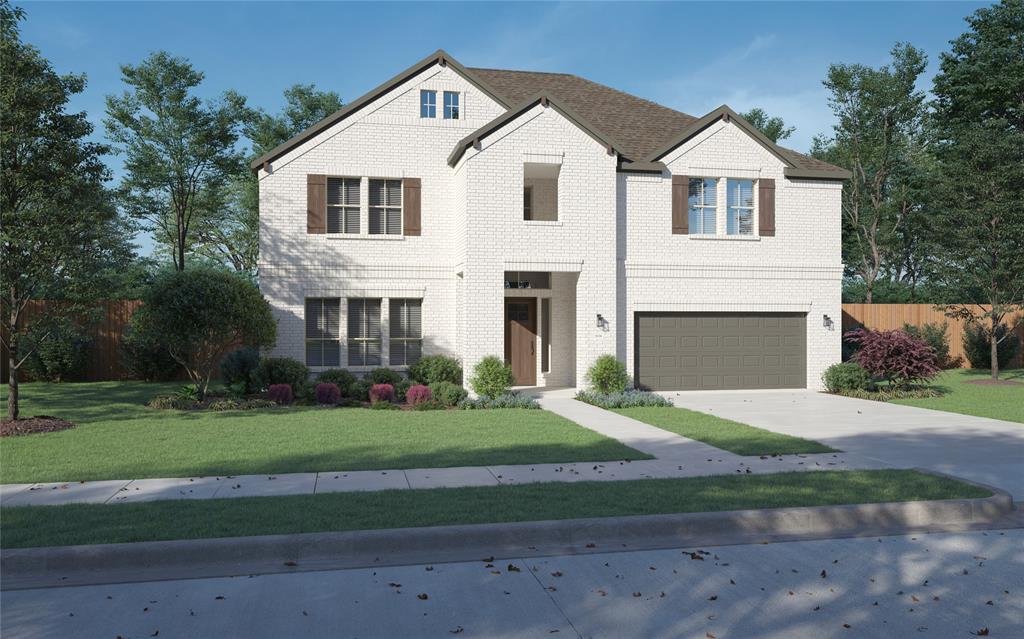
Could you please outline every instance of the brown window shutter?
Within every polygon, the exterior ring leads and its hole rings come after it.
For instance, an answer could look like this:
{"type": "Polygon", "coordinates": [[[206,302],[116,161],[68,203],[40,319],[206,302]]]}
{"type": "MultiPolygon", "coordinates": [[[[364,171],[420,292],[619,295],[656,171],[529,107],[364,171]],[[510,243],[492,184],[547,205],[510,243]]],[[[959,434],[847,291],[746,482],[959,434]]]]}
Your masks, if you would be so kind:
{"type": "Polygon", "coordinates": [[[314,234],[321,234],[326,233],[326,206],[327,200],[326,189],[327,179],[326,175],[307,175],[307,233],[314,234]]]}
{"type": "Polygon", "coordinates": [[[421,178],[403,178],[403,234],[407,236],[417,236],[421,235],[421,178]]]}
{"type": "Polygon", "coordinates": [[[688,184],[689,180],[688,176],[680,175],[672,175],[672,234],[688,234],[688,184]]]}
{"type": "Polygon", "coordinates": [[[774,179],[758,179],[759,235],[764,236],[775,236],[775,183],[774,179]]]}

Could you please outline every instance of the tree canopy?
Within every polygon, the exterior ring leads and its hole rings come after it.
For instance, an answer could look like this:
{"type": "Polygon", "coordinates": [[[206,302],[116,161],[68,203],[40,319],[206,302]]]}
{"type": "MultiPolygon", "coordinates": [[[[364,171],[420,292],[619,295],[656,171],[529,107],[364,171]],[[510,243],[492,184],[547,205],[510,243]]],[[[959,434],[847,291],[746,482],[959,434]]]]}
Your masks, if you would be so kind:
{"type": "Polygon", "coordinates": [[[749,122],[771,140],[775,143],[788,138],[795,132],[796,128],[791,126],[787,127],[785,121],[780,117],[771,117],[762,108],[752,108],[751,110],[740,114],[743,118],[749,122]]]}

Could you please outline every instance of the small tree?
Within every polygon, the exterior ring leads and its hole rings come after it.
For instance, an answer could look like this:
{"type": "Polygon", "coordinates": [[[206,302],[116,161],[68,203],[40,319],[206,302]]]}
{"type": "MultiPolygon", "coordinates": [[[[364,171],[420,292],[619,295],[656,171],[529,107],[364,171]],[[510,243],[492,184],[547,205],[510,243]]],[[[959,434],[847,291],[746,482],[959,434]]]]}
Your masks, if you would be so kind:
{"type": "Polygon", "coordinates": [[[630,381],[629,375],[624,364],[611,354],[605,354],[597,358],[586,374],[586,380],[595,391],[602,393],[620,393],[626,390],[630,381]]]}
{"type": "Polygon", "coordinates": [[[174,360],[182,365],[199,390],[200,400],[205,396],[212,375],[220,358],[241,344],[257,348],[271,346],[275,343],[276,325],[267,302],[252,283],[233,273],[206,268],[196,268],[186,272],[178,271],[161,274],[143,297],[143,303],[133,317],[133,326],[144,334],[158,334],[174,360]]]}
{"type": "Polygon", "coordinates": [[[511,367],[498,357],[494,356],[486,356],[476,364],[473,370],[473,375],[470,380],[470,387],[478,396],[493,398],[500,396],[508,392],[514,383],[514,377],[511,367]]]}
{"type": "Polygon", "coordinates": [[[873,376],[887,380],[896,387],[905,387],[915,382],[930,380],[941,371],[937,364],[934,350],[923,340],[909,335],[902,331],[874,331],[861,328],[846,333],[844,337],[848,341],[859,345],[859,349],[851,359],[873,376]]]}

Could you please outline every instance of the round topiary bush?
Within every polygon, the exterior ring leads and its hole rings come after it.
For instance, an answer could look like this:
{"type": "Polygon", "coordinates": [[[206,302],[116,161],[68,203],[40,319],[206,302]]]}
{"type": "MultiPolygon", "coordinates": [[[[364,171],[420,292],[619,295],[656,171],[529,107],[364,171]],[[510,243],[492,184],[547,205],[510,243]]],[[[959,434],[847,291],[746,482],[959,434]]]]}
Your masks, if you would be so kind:
{"type": "Polygon", "coordinates": [[[464,399],[468,396],[467,391],[459,385],[446,381],[433,382],[429,387],[435,400],[446,407],[452,407],[456,406],[464,399]]]}
{"type": "Polygon", "coordinates": [[[833,393],[867,390],[872,386],[871,376],[865,369],[855,362],[844,362],[831,365],[822,373],[822,381],[827,391],[833,393]]]}
{"type": "Polygon", "coordinates": [[[400,383],[403,378],[400,372],[384,367],[379,367],[369,372],[364,378],[374,384],[389,384],[394,386],[400,383]]]}
{"type": "Polygon", "coordinates": [[[425,356],[411,366],[409,372],[412,379],[428,386],[441,381],[449,382],[461,386],[463,373],[460,363],[453,358],[443,355],[425,356]]]}
{"type": "Polygon", "coordinates": [[[395,401],[396,396],[394,386],[386,383],[382,383],[380,384],[373,384],[369,391],[369,396],[371,404],[384,403],[390,403],[395,401]]]}
{"type": "Polygon", "coordinates": [[[299,388],[306,384],[310,375],[309,368],[303,363],[291,358],[281,357],[265,358],[260,361],[253,376],[256,386],[261,389],[268,388],[272,385],[281,384],[288,384],[293,388],[299,388]]]}
{"type": "Polygon", "coordinates": [[[254,374],[260,362],[260,355],[258,350],[250,347],[244,347],[228,354],[221,360],[220,367],[221,380],[225,386],[233,387],[237,385],[243,388],[245,393],[253,393],[258,391],[254,378],[254,374]]]}
{"type": "Polygon", "coordinates": [[[495,398],[507,393],[514,383],[514,377],[510,366],[495,356],[487,356],[475,365],[473,376],[470,381],[470,385],[474,392],[481,397],[495,398]]]}
{"type": "Polygon", "coordinates": [[[422,403],[431,401],[433,397],[432,392],[429,387],[422,385],[412,385],[406,393],[406,400],[408,404],[415,406],[422,403]]]}
{"type": "Polygon", "coordinates": [[[321,405],[333,405],[337,404],[341,397],[341,393],[337,385],[333,383],[320,383],[316,385],[315,394],[317,403],[321,405]]]}
{"type": "Polygon", "coordinates": [[[344,369],[328,369],[317,374],[317,381],[321,383],[332,383],[336,385],[343,394],[349,394],[349,388],[358,380],[352,373],[344,369]]]}
{"type": "Polygon", "coordinates": [[[586,374],[586,379],[593,389],[600,393],[621,393],[628,387],[630,380],[624,364],[613,355],[607,354],[597,358],[586,374]]]}
{"type": "Polygon", "coordinates": [[[290,404],[294,400],[294,396],[292,388],[289,384],[284,383],[280,384],[274,384],[269,386],[267,393],[269,399],[277,404],[284,405],[290,404]]]}

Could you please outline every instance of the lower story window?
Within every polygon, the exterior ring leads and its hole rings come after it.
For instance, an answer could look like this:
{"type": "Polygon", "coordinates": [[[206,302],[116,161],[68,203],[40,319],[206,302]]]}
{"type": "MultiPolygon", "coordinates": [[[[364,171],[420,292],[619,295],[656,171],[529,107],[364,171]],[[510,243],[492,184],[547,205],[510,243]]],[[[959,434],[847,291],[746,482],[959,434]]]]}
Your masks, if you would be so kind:
{"type": "Polygon", "coordinates": [[[305,301],[305,309],[306,365],[313,367],[332,367],[340,365],[340,298],[312,298],[305,301]]]}
{"type": "Polygon", "coordinates": [[[415,299],[396,298],[390,299],[389,326],[389,365],[394,366],[406,366],[414,364],[420,359],[422,352],[422,299],[415,299]]]}
{"type": "Polygon", "coordinates": [[[347,345],[349,366],[381,366],[381,299],[351,298],[348,301],[348,336],[347,345]]]}

